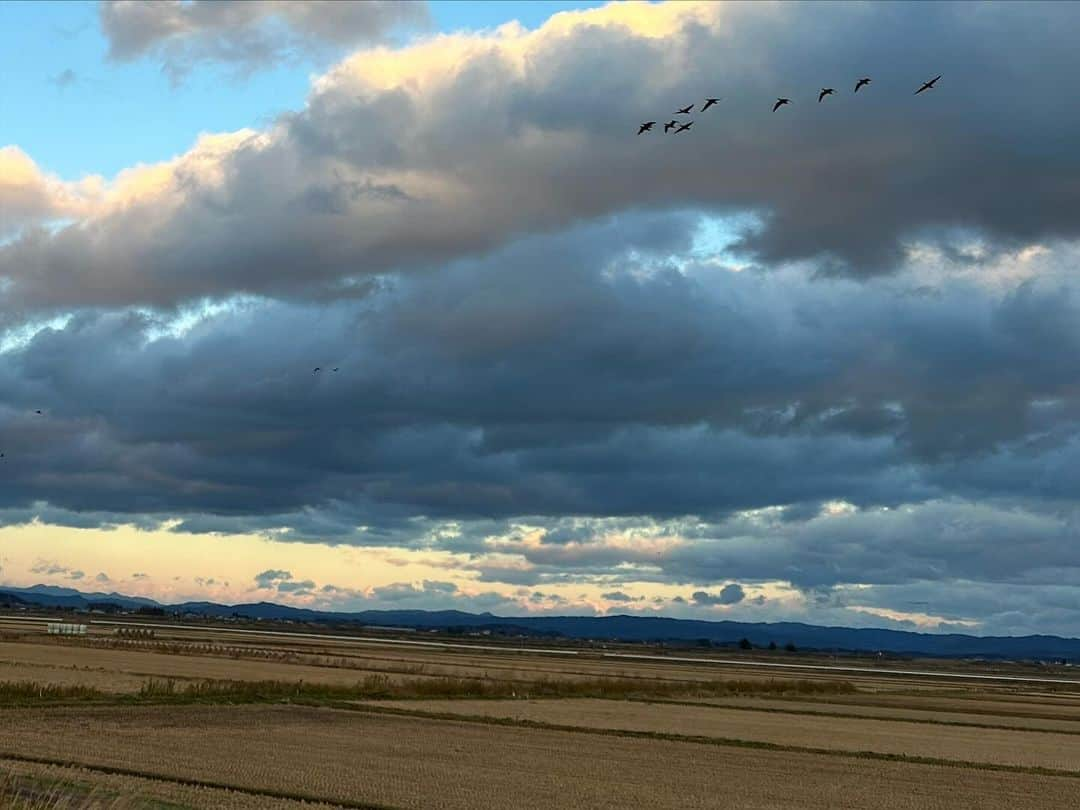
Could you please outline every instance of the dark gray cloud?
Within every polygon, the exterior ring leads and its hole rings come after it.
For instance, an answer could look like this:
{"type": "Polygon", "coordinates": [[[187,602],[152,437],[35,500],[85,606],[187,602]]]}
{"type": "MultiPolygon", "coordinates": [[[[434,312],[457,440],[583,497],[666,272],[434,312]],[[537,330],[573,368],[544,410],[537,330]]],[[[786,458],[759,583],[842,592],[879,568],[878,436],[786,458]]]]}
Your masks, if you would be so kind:
{"type": "Polygon", "coordinates": [[[716,594],[703,591],[697,591],[692,594],[691,599],[694,604],[700,606],[733,605],[743,601],[746,594],[740,585],[733,583],[725,586],[716,594]]]}
{"type": "MultiPolygon", "coordinates": [[[[311,580],[296,580],[290,571],[278,569],[268,569],[256,575],[254,579],[257,589],[274,589],[279,593],[294,596],[304,596],[311,595],[316,590],[316,583],[311,580]]],[[[196,578],[196,583],[205,586],[214,584],[215,579],[208,579],[196,578]]]]}
{"type": "Polygon", "coordinates": [[[276,583],[276,588],[279,593],[298,595],[306,595],[312,593],[317,585],[311,580],[295,581],[289,580],[276,583]]]}
{"type": "Polygon", "coordinates": [[[106,0],[100,4],[100,25],[109,45],[109,57],[124,62],[151,55],[160,61],[164,72],[177,82],[197,64],[211,62],[231,64],[246,72],[329,45],[356,45],[380,41],[401,27],[411,27],[428,22],[425,2],[392,2],[385,0],[247,0],[241,3],[224,3],[213,0],[106,0]]]}
{"type": "Polygon", "coordinates": [[[621,602],[625,603],[630,602],[636,602],[645,601],[645,597],[641,596],[635,597],[629,595],[621,591],[614,591],[601,594],[601,598],[607,600],[615,602],[621,602]]]}
{"type": "Polygon", "coordinates": [[[261,588],[267,588],[274,587],[279,582],[292,580],[292,573],[286,570],[274,569],[268,569],[256,575],[254,578],[256,585],[261,588]]]}
{"type": "MultiPolygon", "coordinates": [[[[180,515],[184,531],[254,531],[287,525],[299,536],[354,543],[358,524],[371,527],[367,543],[415,515],[477,518],[522,515],[712,515],[773,505],[795,505],[805,522],[825,500],[842,498],[860,506],[891,505],[943,497],[1026,497],[1052,501],[1070,498],[1075,477],[1079,314],[1067,272],[1073,253],[1063,248],[1061,277],[999,288],[943,280],[932,299],[906,295],[908,281],[869,285],[808,280],[799,274],[734,273],[704,265],[676,270],[666,257],[691,243],[695,217],[626,217],[567,233],[531,238],[481,260],[459,262],[435,274],[400,281],[364,301],[331,305],[237,304],[178,336],[147,337],[168,329],[157,317],[126,312],[77,314],[64,327],[43,330],[23,347],[0,355],[0,428],[9,476],[0,503],[28,518],[42,508],[74,511],[89,526],[108,522],[113,513],[180,515]],[[342,368],[337,374],[311,375],[314,365],[342,368]],[[1048,463],[1060,474],[1037,474],[1048,463]]],[[[545,540],[552,556],[575,539],[569,527],[545,540]]]]}
{"type": "MultiPolygon", "coordinates": [[[[286,525],[297,539],[385,544],[407,534],[410,516],[710,514],[774,505],[816,504],[839,497],[861,506],[894,505],[944,497],[1027,497],[1054,503],[1070,496],[1076,452],[1073,392],[1077,336],[1068,285],[1028,284],[1001,292],[958,282],[944,283],[932,300],[902,295],[902,286],[864,286],[744,273],[671,270],[662,254],[686,248],[694,220],[678,217],[664,229],[641,217],[529,241],[480,262],[467,262],[390,289],[369,302],[328,307],[260,305],[219,314],[182,337],[146,338],[161,322],[132,314],[81,315],[0,358],[6,400],[0,423],[9,478],[3,494],[9,523],[41,518],[70,525],[110,525],[120,512],[153,526],[152,515],[182,515],[181,531],[263,531],[286,525]],[[656,248],[633,240],[638,233],[664,234],[656,248]],[[342,367],[338,375],[313,377],[316,363],[342,367]],[[558,249],[564,265],[552,270],[546,257],[558,249]],[[1039,476],[1046,464],[1062,473],[1039,476]]],[[[538,564],[610,566],[622,552],[574,546],[583,530],[567,525],[553,531],[533,557],[538,564]]],[[[491,571],[527,584],[536,574],[491,571]]],[[[791,522],[800,525],[818,514],[813,505],[791,522]]]]}
{"type": "Polygon", "coordinates": [[[85,574],[83,571],[66,566],[55,561],[39,560],[29,569],[31,573],[52,577],[59,576],[70,580],[77,581],[85,578],[85,574]]]}

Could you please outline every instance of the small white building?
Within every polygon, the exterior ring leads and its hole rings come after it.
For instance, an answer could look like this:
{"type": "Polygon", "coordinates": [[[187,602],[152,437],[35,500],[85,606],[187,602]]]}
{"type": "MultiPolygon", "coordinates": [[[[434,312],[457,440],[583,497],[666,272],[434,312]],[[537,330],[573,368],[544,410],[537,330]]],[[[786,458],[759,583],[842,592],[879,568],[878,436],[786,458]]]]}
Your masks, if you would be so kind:
{"type": "Polygon", "coordinates": [[[50,622],[47,626],[47,633],[53,635],[77,635],[81,636],[87,634],[87,625],[83,624],[79,624],[50,622]]]}

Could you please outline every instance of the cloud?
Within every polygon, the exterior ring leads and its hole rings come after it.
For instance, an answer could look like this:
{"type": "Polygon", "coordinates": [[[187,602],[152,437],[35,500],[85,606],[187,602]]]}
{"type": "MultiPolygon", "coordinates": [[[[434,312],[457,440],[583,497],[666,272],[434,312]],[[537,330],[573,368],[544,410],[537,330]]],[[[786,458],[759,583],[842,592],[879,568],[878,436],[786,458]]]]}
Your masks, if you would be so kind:
{"type": "Polygon", "coordinates": [[[185,2],[171,0],[107,0],[100,5],[100,24],[109,44],[109,57],[122,62],[150,56],[160,61],[163,70],[175,83],[199,63],[228,63],[245,72],[307,54],[320,47],[375,43],[399,29],[420,26],[429,20],[424,2],[392,2],[381,0],[302,0],[249,0],[243,3],[228,4],[204,0],[185,2]]]}
{"type": "Polygon", "coordinates": [[[0,146],[0,246],[6,237],[11,237],[25,227],[71,217],[80,217],[87,214],[99,191],[99,179],[91,178],[75,183],[67,183],[42,171],[28,155],[16,146],[0,146]]]}
{"type": "MultiPolygon", "coordinates": [[[[1022,497],[1045,501],[1070,498],[1076,454],[1077,297],[1068,270],[1077,253],[1061,245],[1042,258],[1041,279],[997,287],[959,279],[940,280],[932,299],[909,295],[913,278],[870,284],[808,279],[796,271],[730,272],[709,262],[671,264],[690,250],[700,224],[696,215],[632,215],[521,241],[482,258],[453,263],[437,274],[402,279],[362,300],[323,305],[246,302],[182,313],[180,318],[126,311],[78,314],[0,355],[0,427],[10,476],[0,498],[7,523],[43,519],[74,526],[182,518],[175,531],[262,532],[276,537],[380,545],[415,531],[410,519],[543,517],[546,530],[527,554],[534,565],[645,563],[662,548],[581,545],[592,530],[549,521],[564,515],[673,517],[696,514],[714,522],[733,512],[781,505],[792,528],[814,521],[826,501],[845,500],[859,507],[919,504],[932,499],[1022,497]],[[315,364],[341,366],[339,374],[312,377],[315,364]]],[[[501,581],[512,574],[535,583],[535,569],[487,565],[501,581]]],[[[434,541],[476,551],[482,535],[434,541]]]]}
{"type": "Polygon", "coordinates": [[[433,596],[443,596],[455,594],[458,589],[456,583],[429,580],[425,580],[419,583],[412,583],[402,582],[376,587],[371,590],[371,598],[383,602],[395,602],[433,596]]]}
{"type": "Polygon", "coordinates": [[[284,570],[269,569],[258,574],[253,578],[258,588],[270,588],[283,581],[291,581],[293,577],[291,572],[284,570]]]}
{"type": "MultiPolygon", "coordinates": [[[[135,304],[159,306],[235,294],[348,297],[366,294],[385,273],[421,269],[505,244],[525,232],[545,232],[631,210],[685,208],[743,217],[731,246],[762,265],[811,262],[810,272],[865,277],[895,271],[920,241],[939,242],[961,257],[972,239],[989,252],[1078,234],[1080,194],[1067,180],[1076,170],[1074,153],[1060,145],[1080,133],[1080,112],[1054,103],[1062,91],[1051,77],[1073,75],[1080,59],[1068,35],[1080,10],[1066,4],[1047,7],[1055,26],[1024,6],[934,6],[915,14],[903,5],[826,7],[679,3],[654,6],[623,4],[558,15],[534,32],[512,25],[490,32],[438,36],[409,46],[360,50],[315,80],[306,105],[263,131],[222,135],[165,164],[133,168],[116,180],[117,191],[82,223],[54,233],[31,232],[0,250],[0,275],[9,278],[8,309],[135,304]],[[636,137],[634,127],[713,87],[723,75],[725,100],[700,119],[701,133],[673,151],[662,135],[636,137]],[[873,72],[872,88],[818,105],[812,100],[818,86],[873,72]],[[1039,60],[1001,60],[999,54],[1032,37],[1040,42],[1039,60]],[[946,75],[933,94],[910,94],[929,71],[946,75]],[[769,113],[769,100],[782,91],[797,99],[790,109],[769,113]],[[820,76],[803,97],[796,91],[808,76],[820,76]]],[[[153,31],[116,48],[131,54],[183,24],[139,6],[104,6],[104,15],[146,16],[153,31]]],[[[206,19],[262,18],[262,5],[214,4],[206,19]]]]}
{"type": "Polygon", "coordinates": [[[718,594],[713,594],[703,591],[697,591],[692,594],[692,600],[695,605],[703,606],[730,605],[737,604],[743,601],[746,594],[740,585],[733,583],[723,587],[718,594]]]}
{"type": "Polygon", "coordinates": [[[102,584],[107,584],[113,582],[107,574],[103,572],[99,572],[94,578],[95,582],[102,584]]]}
{"type": "Polygon", "coordinates": [[[645,597],[641,596],[634,597],[620,591],[614,591],[601,594],[601,598],[609,601],[620,602],[634,602],[645,601],[645,597]]]}
{"type": "Polygon", "coordinates": [[[83,571],[62,565],[55,561],[44,560],[38,559],[30,569],[30,573],[49,576],[61,576],[64,578],[75,581],[81,580],[86,576],[83,571]]]}
{"type": "Polygon", "coordinates": [[[292,593],[298,595],[310,594],[314,591],[316,586],[312,580],[294,581],[290,580],[277,582],[276,586],[279,593],[292,593]]]}

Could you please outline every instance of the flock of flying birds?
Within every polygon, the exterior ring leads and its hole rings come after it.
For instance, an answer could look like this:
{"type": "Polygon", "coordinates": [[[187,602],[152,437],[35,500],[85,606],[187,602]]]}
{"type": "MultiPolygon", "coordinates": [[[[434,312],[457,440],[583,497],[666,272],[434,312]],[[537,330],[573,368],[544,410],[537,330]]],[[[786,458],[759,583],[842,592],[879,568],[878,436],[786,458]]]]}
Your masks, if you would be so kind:
{"type": "MultiPolygon", "coordinates": [[[[672,119],[664,124],[664,130],[665,134],[673,130],[675,134],[687,131],[693,126],[694,120],[689,120],[682,124],[678,119],[672,119]]],[[[940,74],[934,78],[925,82],[915,91],[914,95],[918,95],[928,90],[934,89],[936,82],[942,78],[940,74]]],[[[700,110],[702,113],[718,103],[723,99],[710,97],[706,99],[700,110]]],[[[821,89],[818,95],[818,103],[822,102],[827,96],[835,94],[835,88],[826,87],[821,89]]],[[[778,97],[771,110],[775,113],[780,107],[792,103],[790,98],[778,97]]],[[[648,121],[641,124],[637,134],[640,135],[650,131],[658,122],[648,121]]],[[[863,77],[856,82],[853,93],[855,93],[872,82],[871,78],[863,77]]],[[[678,110],[673,115],[689,116],[695,105],[691,104],[678,110]]]]}

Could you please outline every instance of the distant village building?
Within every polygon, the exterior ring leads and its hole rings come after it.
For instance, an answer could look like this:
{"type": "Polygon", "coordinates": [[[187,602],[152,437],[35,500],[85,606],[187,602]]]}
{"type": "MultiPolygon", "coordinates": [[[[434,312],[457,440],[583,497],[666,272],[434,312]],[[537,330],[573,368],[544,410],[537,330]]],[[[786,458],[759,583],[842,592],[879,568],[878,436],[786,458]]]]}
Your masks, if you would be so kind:
{"type": "Polygon", "coordinates": [[[87,625],[83,624],[59,623],[50,622],[47,626],[47,633],[53,635],[64,635],[81,636],[87,634],[87,625]]]}

